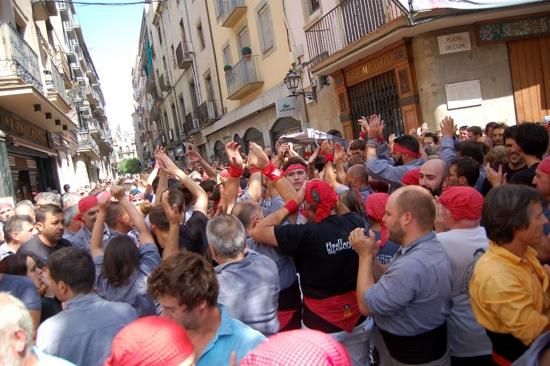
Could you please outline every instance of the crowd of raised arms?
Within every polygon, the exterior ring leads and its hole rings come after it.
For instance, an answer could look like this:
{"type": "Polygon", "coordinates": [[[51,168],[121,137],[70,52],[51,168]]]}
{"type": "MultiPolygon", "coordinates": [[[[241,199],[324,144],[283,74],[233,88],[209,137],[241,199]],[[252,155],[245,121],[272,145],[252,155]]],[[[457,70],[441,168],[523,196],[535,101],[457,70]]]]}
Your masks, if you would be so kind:
{"type": "Polygon", "coordinates": [[[441,121],[440,130],[429,132],[425,125],[397,138],[384,132],[384,122],[375,115],[361,119],[359,140],[327,139],[305,147],[279,140],[273,153],[252,142],[244,147],[233,141],[226,143],[227,165],[208,163],[195,149],[187,152],[187,166],[181,168],[159,146],[155,152],[155,166],[151,173],[107,182],[74,192],[65,184],[64,193],[39,192],[32,201],[0,204],[0,365],[158,366],[185,365],[215,366],[220,365],[550,365],[550,291],[549,286],[550,240],[550,188],[549,125],[528,122],[514,126],[491,122],[485,128],[457,126],[450,116],[441,121]]]}

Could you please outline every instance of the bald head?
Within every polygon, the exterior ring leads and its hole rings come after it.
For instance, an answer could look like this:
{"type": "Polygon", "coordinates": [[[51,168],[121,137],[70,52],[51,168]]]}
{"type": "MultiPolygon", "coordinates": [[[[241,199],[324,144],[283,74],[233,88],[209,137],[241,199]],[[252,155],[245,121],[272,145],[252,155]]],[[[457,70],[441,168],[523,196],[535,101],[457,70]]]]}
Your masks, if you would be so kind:
{"type": "Polygon", "coordinates": [[[239,219],[247,232],[252,229],[253,222],[257,218],[262,218],[263,214],[262,209],[258,202],[249,200],[237,203],[232,209],[231,214],[239,219]]]}
{"type": "Polygon", "coordinates": [[[417,186],[406,186],[397,190],[391,195],[389,200],[394,202],[401,214],[409,212],[415,219],[419,228],[422,230],[431,230],[434,224],[436,212],[435,200],[429,192],[421,187],[417,186]]]}
{"type": "Polygon", "coordinates": [[[368,184],[368,178],[367,171],[365,165],[361,164],[356,164],[349,167],[346,173],[346,177],[349,184],[354,188],[360,188],[368,184]]]}
{"type": "Polygon", "coordinates": [[[419,176],[419,185],[427,189],[431,192],[433,196],[440,195],[446,182],[446,179],[449,175],[449,169],[447,165],[443,160],[439,159],[432,159],[427,161],[421,166],[419,176]]]}

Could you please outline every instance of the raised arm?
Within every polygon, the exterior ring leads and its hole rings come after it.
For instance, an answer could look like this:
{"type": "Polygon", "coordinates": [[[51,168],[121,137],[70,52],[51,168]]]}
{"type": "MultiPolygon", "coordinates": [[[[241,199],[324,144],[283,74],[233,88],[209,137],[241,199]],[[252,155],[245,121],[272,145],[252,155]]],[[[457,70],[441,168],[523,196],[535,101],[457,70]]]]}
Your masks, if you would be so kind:
{"type": "Polygon", "coordinates": [[[198,163],[209,177],[214,179],[216,177],[217,173],[216,169],[213,168],[200,154],[200,153],[195,150],[191,149],[187,151],[187,156],[189,160],[195,163],[198,163]]]}
{"type": "Polygon", "coordinates": [[[105,223],[105,219],[108,207],[109,207],[111,195],[106,192],[106,194],[100,194],[98,197],[98,204],[99,210],[94,225],[91,236],[90,247],[90,253],[92,257],[101,256],[103,255],[102,243],[105,223]]]}
{"type": "Polygon", "coordinates": [[[239,147],[237,143],[233,141],[226,144],[226,153],[231,165],[229,169],[229,177],[226,183],[225,188],[223,192],[225,205],[226,213],[231,211],[237,199],[240,185],[240,181],[243,171],[243,160],[241,156],[239,151],[239,147]]]}
{"type": "Polygon", "coordinates": [[[158,162],[156,162],[154,168],[150,174],[149,175],[146,184],[146,189],[145,194],[147,194],[149,195],[153,193],[153,185],[152,187],[153,182],[157,176],[159,171],[159,167],[158,162]]]}
{"type": "MultiPolygon", "coordinates": [[[[151,243],[154,243],[154,239],[145,222],[143,216],[134,205],[130,202],[126,196],[125,190],[121,187],[116,186],[111,188],[111,192],[113,196],[118,200],[120,205],[123,207],[130,217],[135,227],[139,233],[139,239],[140,245],[151,243]]],[[[95,225],[94,228],[95,231],[95,225]]]]}
{"type": "Polygon", "coordinates": [[[155,200],[154,204],[160,204],[160,198],[162,194],[168,187],[168,176],[163,168],[164,164],[160,158],[164,151],[162,147],[158,146],[155,151],[155,158],[160,170],[158,173],[159,177],[159,180],[156,192],[155,193],[155,200]]]}
{"type": "Polygon", "coordinates": [[[182,216],[176,204],[170,206],[168,201],[168,197],[169,191],[164,191],[162,198],[162,204],[163,210],[168,220],[169,224],[169,230],[168,239],[164,248],[163,253],[163,260],[179,252],[179,229],[182,216]]]}
{"type": "Polygon", "coordinates": [[[195,199],[194,207],[196,211],[200,211],[205,215],[207,215],[208,209],[208,197],[206,193],[200,185],[194,181],[184,172],[163,152],[159,153],[159,158],[164,166],[163,170],[164,169],[167,173],[178,177],[183,185],[189,190],[195,199]]]}

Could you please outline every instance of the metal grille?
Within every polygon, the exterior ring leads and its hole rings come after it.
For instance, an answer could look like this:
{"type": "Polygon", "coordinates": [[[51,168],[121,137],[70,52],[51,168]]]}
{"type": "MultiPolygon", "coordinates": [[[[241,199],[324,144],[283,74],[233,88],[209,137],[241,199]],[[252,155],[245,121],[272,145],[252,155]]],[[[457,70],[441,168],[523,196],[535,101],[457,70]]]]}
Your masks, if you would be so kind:
{"type": "Polygon", "coordinates": [[[380,114],[385,123],[384,134],[387,136],[392,133],[399,135],[404,133],[404,125],[399,100],[398,89],[394,71],[389,71],[348,88],[348,93],[350,100],[351,116],[354,135],[356,138],[361,130],[356,121],[362,116],[368,117],[373,114],[380,114]]]}

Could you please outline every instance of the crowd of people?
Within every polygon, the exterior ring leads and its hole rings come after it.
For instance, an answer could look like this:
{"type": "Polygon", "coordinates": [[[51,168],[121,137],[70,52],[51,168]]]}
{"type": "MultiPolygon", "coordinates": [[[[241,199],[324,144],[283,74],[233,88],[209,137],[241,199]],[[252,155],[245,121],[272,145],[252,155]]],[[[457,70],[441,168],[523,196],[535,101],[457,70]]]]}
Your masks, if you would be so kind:
{"type": "Polygon", "coordinates": [[[279,141],[273,154],[252,142],[245,149],[233,140],[226,145],[227,166],[209,164],[196,150],[187,151],[188,165],[180,168],[159,146],[155,152],[155,168],[147,175],[115,182],[105,181],[86,191],[42,192],[31,201],[0,204],[0,365],[208,365],[547,365],[550,360],[550,266],[550,166],[548,125],[529,123],[512,126],[491,122],[485,127],[457,127],[450,116],[441,121],[440,130],[429,132],[426,125],[400,136],[384,134],[384,122],[376,115],[359,119],[360,137],[345,144],[325,139],[301,156],[290,142],[279,141]]]}

